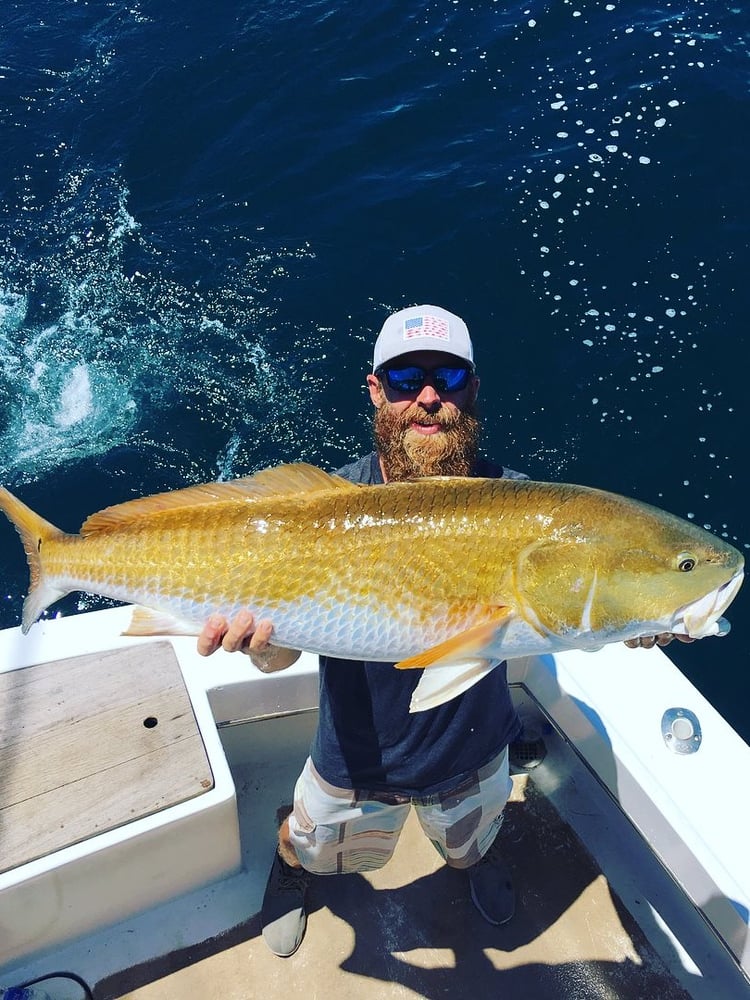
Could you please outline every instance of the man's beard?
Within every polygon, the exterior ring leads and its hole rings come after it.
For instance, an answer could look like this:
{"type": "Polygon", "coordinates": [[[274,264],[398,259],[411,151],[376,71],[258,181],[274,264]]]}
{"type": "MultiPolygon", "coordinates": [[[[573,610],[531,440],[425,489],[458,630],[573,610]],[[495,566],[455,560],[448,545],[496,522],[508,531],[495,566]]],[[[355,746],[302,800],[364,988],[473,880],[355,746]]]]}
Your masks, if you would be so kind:
{"type": "Polygon", "coordinates": [[[373,427],[376,447],[388,481],[397,481],[428,476],[466,476],[471,475],[477,456],[480,426],[475,405],[471,404],[462,411],[447,413],[444,409],[428,415],[420,406],[414,405],[400,413],[393,412],[387,404],[382,404],[376,408],[373,427]],[[422,434],[411,429],[412,423],[441,424],[441,430],[432,434],[422,434]]]}

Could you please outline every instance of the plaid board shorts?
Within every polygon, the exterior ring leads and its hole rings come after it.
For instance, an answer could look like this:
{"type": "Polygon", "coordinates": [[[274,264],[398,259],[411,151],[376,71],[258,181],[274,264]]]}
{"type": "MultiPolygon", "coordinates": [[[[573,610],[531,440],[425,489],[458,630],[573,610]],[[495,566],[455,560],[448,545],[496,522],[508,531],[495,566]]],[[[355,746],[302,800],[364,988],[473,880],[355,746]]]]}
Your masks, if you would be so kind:
{"type": "Polygon", "coordinates": [[[414,805],[422,829],[449,866],[465,869],[478,861],[492,844],[502,822],[502,813],[512,788],[507,749],[454,788],[431,796],[415,797],[385,792],[366,792],[339,788],[324,781],[308,758],[295,787],[293,811],[289,817],[290,839],[304,868],[316,874],[340,874],[367,871],[382,867],[391,857],[410,809],[414,805]]]}

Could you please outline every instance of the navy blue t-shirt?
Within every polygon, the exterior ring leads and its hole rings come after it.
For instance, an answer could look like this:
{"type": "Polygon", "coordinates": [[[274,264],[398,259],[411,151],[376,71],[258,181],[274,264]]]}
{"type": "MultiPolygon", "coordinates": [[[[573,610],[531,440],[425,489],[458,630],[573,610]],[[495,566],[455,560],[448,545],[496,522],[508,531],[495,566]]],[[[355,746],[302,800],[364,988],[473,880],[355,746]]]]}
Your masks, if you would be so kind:
{"type": "MultiPolygon", "coordinates": [[[[499,665],[465,693],[436,708],[412,714],[408,711],[412,694],[421,678],[423,670],[398,671],[390,663],[347,660],[320,656],[320,715],[311,753],[316,768],[324,779],[338,787],[427,796],[452,787],[490,760],[519,735],[520,724],[508,691],[505,662],[499,665]]],[[[340,469],[337,474],[352,481],[371,485],[384,483],[376,452],[340,469]]],[[[482,459],[475,465],[474,476],[490,478],[527,478],[482,459]]]]}

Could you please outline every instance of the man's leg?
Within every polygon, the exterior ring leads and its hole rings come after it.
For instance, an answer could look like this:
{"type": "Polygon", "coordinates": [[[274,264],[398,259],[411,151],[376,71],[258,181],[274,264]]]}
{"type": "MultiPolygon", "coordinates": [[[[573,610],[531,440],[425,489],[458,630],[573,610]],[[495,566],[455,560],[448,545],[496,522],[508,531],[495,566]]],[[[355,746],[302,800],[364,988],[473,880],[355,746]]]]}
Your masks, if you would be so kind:
{"type": "Polygon", "coordinates": [[[289,840],[289,825],[287,817],[281,826],[276,851],[264,894],[261,913],[262,934],[270,950],[279,957],[289,957],[298,949],[304,935],[306,924],[305,900],[310,877],[300,863],[289,840]]]}
{"type": "Polygon", "coordinates": [[[392,796],[370,797],[363,793],[330,785],[322,779],[309,758],[295,787],[293,811],[280,827],[278,845],[264,897],[261,916],[264,939],[272,951],[280,957],[287,957],[295,952],[302,940],[306,925],[305,897],[309,881],[309,872],[322,875],[361,872],[382,867],[391,857],[410,807],[409,799],[392,796]]]}
{"type": "Polygon", "coordinates": [[[500,853],[499,834],[504,808],[512,787],[508,764],[508,754],[506,750],[454,789],[414,803],[420,822],[436,848],[450,866],[465,869],[468,873],[472,901],[484,919],[495,925],[506,923],[514,915],[515,895],[509,870],[500,853]]]}

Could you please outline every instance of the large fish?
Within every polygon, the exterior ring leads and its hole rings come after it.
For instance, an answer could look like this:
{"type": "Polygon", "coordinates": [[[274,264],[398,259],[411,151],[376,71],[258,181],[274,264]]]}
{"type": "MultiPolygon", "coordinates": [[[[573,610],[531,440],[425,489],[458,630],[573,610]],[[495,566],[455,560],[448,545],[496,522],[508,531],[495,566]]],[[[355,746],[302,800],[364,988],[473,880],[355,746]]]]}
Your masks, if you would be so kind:
{"type": "Polygon", "coordinates": [[[137,604],[128,634],[197,633],[212,611],[230,616],[243,607],[274,621],[276,644],[346,658],[393,661],[401,668],[426,667],[411,709],[431,708],[467,689],[504,658],[582,648],[668,631],[698,638],[721,631],[719,619],[741,586],[744,558],[735,548],[696,526],[643,503],[587,487],[505,479],[434,478],[372,487],[359,486],[305,464],[266,470],[246,479],[187,488],[110,507],[88,518],[78,536],[63,533],[0,488],[0,506],[18,529],[29,561],[31,581],[23,612],[24,633],[50,603],[77,589],[137,604]]]}

